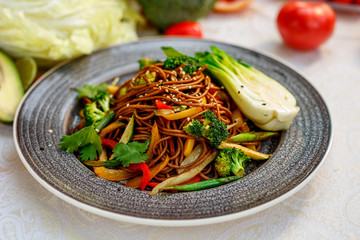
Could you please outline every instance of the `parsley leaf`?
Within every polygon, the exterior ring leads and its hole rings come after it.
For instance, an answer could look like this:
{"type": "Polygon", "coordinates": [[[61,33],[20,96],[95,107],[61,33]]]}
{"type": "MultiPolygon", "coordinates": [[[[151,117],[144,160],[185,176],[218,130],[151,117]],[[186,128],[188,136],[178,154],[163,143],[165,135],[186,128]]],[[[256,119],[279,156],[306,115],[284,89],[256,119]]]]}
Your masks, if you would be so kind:
{"type": "Polygon", "coordinates": [[[78,89],[77,90],[78,94],[78,98],[86,97],[92,100],[96,100],[96,98],[99,98],[98,95],[104,95],[108,94],[108,90],[107,89],[108,85],[106,83],[102,83],[98,85],[84,85],[82,88],[78,89]]]}
{"type": "Polygon", "coordinates": [[[89,160],[93,160],[97,158],[97,154],[102,152],[101,139],[97,134],[95,130],[92,126],[88,126],[69,136],[64,136],[60,139],[60,143],[59,145],[61,149],[65,150],[70,153],[72,153],[80,148],[81,148],[80,154],[79,158],[83,161],[89,160]]]}
{"type": "Polygon", "coordinates": [[[107,167],[118,166],[116,165],[121,165],[124,167],[128,167],[130,164],[144,162],[149,156],[145,152],[147,151],[150,140],[149,138],[146,142],[142,143],[140,143],[136,141],[129,142],[128,144],[125,144],[121,142],[117,144],[113,150],[113,154],[111,159],[110,160],[103,163],[103,166],[107,167]]]}

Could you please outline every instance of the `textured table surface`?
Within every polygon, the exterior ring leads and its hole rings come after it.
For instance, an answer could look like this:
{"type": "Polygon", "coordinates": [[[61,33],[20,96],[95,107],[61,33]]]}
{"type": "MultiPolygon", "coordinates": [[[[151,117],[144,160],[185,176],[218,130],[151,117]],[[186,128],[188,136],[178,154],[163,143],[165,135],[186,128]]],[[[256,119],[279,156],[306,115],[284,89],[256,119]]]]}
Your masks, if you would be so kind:
{"type": "Polygon", "coordinates": [[[306,52],[298,52],[283,45],[276,28],[275,19],[283,1],[271,1],[257,0],[247,9],[238,13],[224,15],[213,13],[200,21],[204,32],[204,38],[230,43],[258,50],[276,56],[297,69],[311,82],[324,98],[331,113],[333,128],[333,144],[328,156],[318,172],[306,186],[286,200],[259,213],[229,222],[203,226],[170,228],[134,225],[100,217],[77,208],[65,202],[43,188],[26,170],[16,152],[12,135],[12,126],[0,124],[0,239],[164,239],[328,239],[360,239],[360,129],[359,125],[360,113],[360,11],[337,11],[337,26],[331,39],[317,50],[306,52]]]}

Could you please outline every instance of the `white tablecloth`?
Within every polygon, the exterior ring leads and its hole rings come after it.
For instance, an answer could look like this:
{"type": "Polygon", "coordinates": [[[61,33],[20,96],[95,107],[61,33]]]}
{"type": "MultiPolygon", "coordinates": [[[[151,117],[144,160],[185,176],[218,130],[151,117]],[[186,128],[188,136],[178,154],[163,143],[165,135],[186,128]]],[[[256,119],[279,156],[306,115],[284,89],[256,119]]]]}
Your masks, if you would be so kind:
{"type": "Polygon", "coordinates": [[[210,14],[207,18],[200,20],[204,33],[204,38],[235,44],[266,52],[279,57],[300,71],[318,90],[324,98],[330,110],[333,126],[333,145],[322,167],[308,185],[286,200],[257,214],[229,222],[203,226],[171,228],[134,225],[100,217],[77,208],[58,198],[41,186],[26,170],[16,152],[13,141],[11,125],[0,124],[0,239],[114,239],[241,239],[360,239],[360,65],[360,12],[337,11],[337,20],[335,32],[329,41],[317,50],[306,52],[295,51],[283,45],[275,24],[276,15],[284,1],[273,1],[257,0],[247,9],[241,12],[232,14],[210,14]]]}

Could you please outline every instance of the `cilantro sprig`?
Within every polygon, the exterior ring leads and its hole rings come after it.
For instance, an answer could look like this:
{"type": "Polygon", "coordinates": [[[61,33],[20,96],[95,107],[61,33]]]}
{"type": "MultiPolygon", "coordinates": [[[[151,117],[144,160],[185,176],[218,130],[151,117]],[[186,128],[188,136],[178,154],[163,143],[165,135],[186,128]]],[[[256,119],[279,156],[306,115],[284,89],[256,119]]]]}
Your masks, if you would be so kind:
{"type": "Polygon", "coordinates": [[[128,167],[131,164],[144,162],[149,156],[145,152],[147,151],[150,141],[150,137],[146,142],[142,143],[136,142],[138,141],[133,141],[126,144],[121,142],[118,143],[113,150],[113,154],[110,160],[103,163],[102,166],[108,167],[112,167],[120,165],[124,167],[128,167]]]}
{"type": "Polygon", "coordinates": [[[93,160],[97,158],[98,154],[102,152],[101,139],[98,135],[93,126],[87,126],[73,134],[68,136],[64,136],[60,139],[60,143],[59,145],[61,149],[65,150],[70,153],[74,153],[76,151],[81,148],[79,156],[80,160],[85,161],[89,160],[93,160]]]}

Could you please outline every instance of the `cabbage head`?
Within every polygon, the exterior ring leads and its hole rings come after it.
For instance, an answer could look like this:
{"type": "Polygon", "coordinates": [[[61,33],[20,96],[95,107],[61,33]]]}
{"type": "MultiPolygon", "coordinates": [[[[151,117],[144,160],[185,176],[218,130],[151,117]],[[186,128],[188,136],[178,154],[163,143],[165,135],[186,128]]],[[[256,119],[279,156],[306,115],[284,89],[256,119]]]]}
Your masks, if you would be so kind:
{"type": "Polygon", "coordinates": [[[88,54],[97,49],[121,43],[137,40],[136,25],[143,20],[138,13],[130,6],[126,0],[10,0],[0,0],[0,48],[14,57],[32,57],[36,59],[39,65],[47,65],[67,59],[76,57],[84,54],[88,54]]]}

